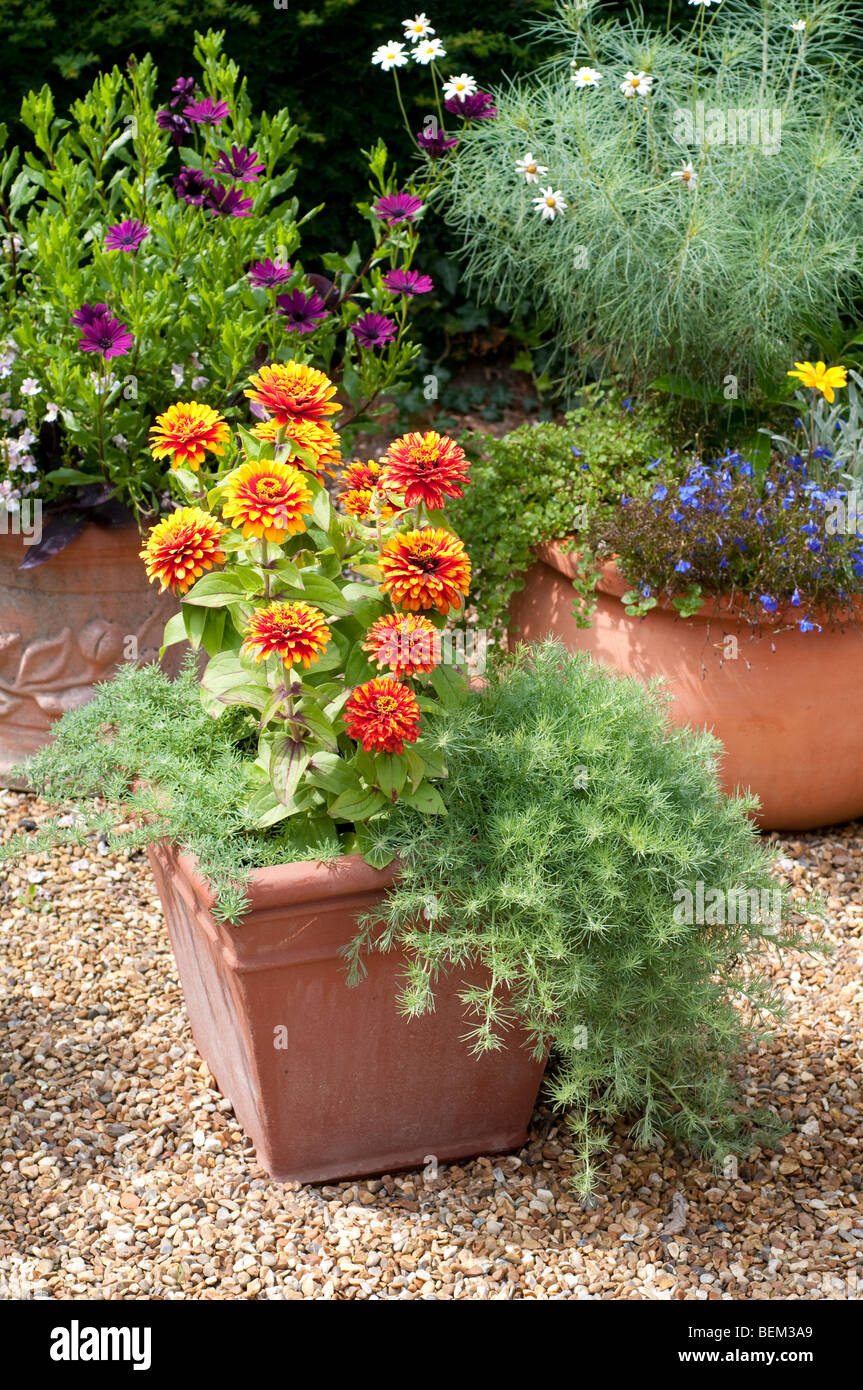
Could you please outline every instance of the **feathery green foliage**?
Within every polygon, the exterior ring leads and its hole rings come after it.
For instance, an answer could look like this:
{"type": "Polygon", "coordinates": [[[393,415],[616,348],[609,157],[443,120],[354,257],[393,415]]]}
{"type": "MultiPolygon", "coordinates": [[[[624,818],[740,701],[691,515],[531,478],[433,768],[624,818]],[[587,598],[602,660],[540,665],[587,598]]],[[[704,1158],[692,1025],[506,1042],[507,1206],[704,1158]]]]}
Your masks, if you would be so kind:
{"type": "Polygon", "coordinates": [[[560,1061],[551,1081],[553,1102],[566,1109],[582,1155],[579,1189],[587,1195],[596,1181],[595,1155],[607,1145],[607,1128],[622,1116],[632,1117],[638,1142],[649,1145],[661,1131],[720,1159],[747,1142],[742,1112],[729,1077],[731,1060],[780,1004],[759,963],[768,944],[800,945],[800,936],[787,924],[686,924],[675,921],[674,893],[699,881],[711,888],[780,891],[768,872],[768,858],[745,814],[749,801],[720,797],[715,771],[719,745],[708,735],[664,726],[665,700],[550,641],[542,647],[524,648],[493,678],[481,697],[448,714],[437,730],[450,774],[443,791],[449,815],[422,821],[398,804],[380,838],[380,852],[398,852],[403,871],[384,908],[364,922],[350,953],[355,974],[368,951],[405,947],[411,960],[400,1001],[403,1014],[414,1017],[432,1007],[439,971],[478,962],[489,968],[488,984],[464,990],[475,1052],[493,1049],[515,1021],[526,1028],[540,1055],[549,1043],[560,1061]]]}
{"type": "Polygon", "coordinates": [[[857,0],[823,0],[811,7],[789,0],[727,0],[714,10],[700,5],[667,32],[643,23],[636,10],[608,18],[596,0],[559,5],[555,19],[539,21],[537,37],[555,43],[559,54],[532,77],[495,93],[501,117],[465,130],[447,196],[449,221],[462,238],[469,286],[499,304],[554,317],[552,342],[560,375],[569,387],[600,364],[613,364],[636,382],[663,373],[699,380],[721,397],[725,376],[734,376],[739,390],[771,397],[773,381],[823,326],[851,313],[861,285],[863,208],[863,115],[859,100],[861,6],[857,0]],[[514,167],[528,150],[548,171],[538,182],[561,192],[569,207],[552,221],[543,221],[532,203],[540,187],[526,182],[514,167]],[[654,82],[649,94],[625,98],[619,86],[629,71],[646,73],[654,82]],[[598,87],[579,87],[570,80],[571,60],[601,72],[598,87]],[[673,176],[686,160],[694,166],[694,188],[673,176]],[[807,21],[804,33],[791,29],[801,13],[807,21]]]}

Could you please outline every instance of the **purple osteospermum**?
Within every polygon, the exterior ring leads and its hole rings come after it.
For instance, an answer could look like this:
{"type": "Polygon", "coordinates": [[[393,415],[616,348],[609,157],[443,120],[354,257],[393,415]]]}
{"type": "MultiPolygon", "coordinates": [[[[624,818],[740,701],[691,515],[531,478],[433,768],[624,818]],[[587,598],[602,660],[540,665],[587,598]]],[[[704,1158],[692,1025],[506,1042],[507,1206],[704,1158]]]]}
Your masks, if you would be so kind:
{"type": "Polygon", "coordinates": [[[457,138],[448,137],[445,131],[436,129],[433,133],[422,131],[416,134],[417,143],[420,149],[432,159],[438,158],[444,155],[449,149],[454,147],[459,143],[457,138]]]}
{"type": "Polygon", "coordinates": [[[213,171],[244,182],[256,181],[265,168],[264,164],[259,161],[255,152],[232,144],[230,156],[224,151],[220,153],[213,171]]]}
{"type": "Polygon", "coordinates": [[[431,292],[433,288],[433,280],[428,276],[422,275],[413,270],[395,269],[386,273],[383,277],[383,283],[390,293],[404,295],[410,297],[431,292]]]}
{"type": "Polygon", "coordinates": [[[351,331],[357,341],[362,347],[371,348],[376,348],[384,346],[396,336],[396,324],[386,316],[370,312],[364,315],[352,326],[351,331]]]}
{"type": "Polygon", "coordinates": [[[108,313],[98,315],[83,327],[82,336],[77,346],[83,351],[101,353],[104,360],[128,353],[134,341],[133,336],[126,326],[108,313]]]}
{"type": "Polygon", "coordinates": [[[240,187],[223,187],[208,179],[208,187],[206,197],[206,204],[207,210],[217,215],[230,215],[236,217],[245,217],[250,216],[253,208],[253,199],[244,197],[240,187]]]}
{"type": "Polygon", "coordinates": [[[397,193],[383,196],[374,204],[372,209],[376,216],[389,225],[393,225],[414,218],[423,206],[421,199],[406,192],[397,193]]]}
{"type": "Polygon", "coordinates": [[[332,308],[338,305],[340,298],[339,291],[334,282],[319,274],[311,273],[306,275],[306,279],[314,291],[321,295],[327,308],[332,308]]]}
{"type": "Polygon", "coordinates": [[[218,124],[231,113],[227,103],[223,101],[215,101],[209,97],[199,101],[189,103],[183,110],[183,114],[195,124],[214,125],[218,124]]]}
{"type": "Polygon", "coordinates": [[[180,76],[175,82],[172,88],[172,97],[169,104],[172,109],[182,100],[189,102],[192,100],[195,90],[196,84],[194,78],[180,76]]]}
{"type": "Polygon", "coordinates": [[[94,305],[84,303],[71,317],[71,322],[78,327],[84,328],[94,322],[97,318],[110,316],[107,304],[101,303],[94,305]]]}
{"type": "Polygon", "coordinates": [[[455,115],[459,115],[469,120],[479,120],[496,118],[499,114],[491,94],[478,91],[472,95],[467,96],[463,99],[451,98],[445,101],[445,107],[448,112],[455,115]]]}
{"type": "Polygon", "coordinates": [[[133,253],[139,249],[143,242],[149,234],[149,228],[137,219],[129,219],[116,224],[108,229],[104,244],[106,250],[116,250],[133,253]]]}
{"type": "Polygon", "coordinates": [[[161,110],[156,113],[156,123],[161,129],[170,133],[172,143],[176,146],[182,145],[185,138],[192,132],[192,127],[189,121],[179,113],[168,110],[161,110]]]}
{"type": "Polygon", "coordinates": [[[184,165],[173,181],[173,186],[180,199],[194,206],[202,206],[213,181],[206,178],[201,170],[184,165]]]}
{"type": "Polygon", "coordinates": [[[278,312],[287,319],[289,328],[304,333],[313,332],[328,315],[323,298],[317,294],[306,295],[301,291],[295,290],[277,297],[278,312]]]}
{"type": "Polygon", "coordinates": [[[281,263],[267,258],[253,264],[249,271],[248,277],[252,285],[258,288],[271,288],[288,280],[291,274],[291,267],[289,263],[281,263]]]}

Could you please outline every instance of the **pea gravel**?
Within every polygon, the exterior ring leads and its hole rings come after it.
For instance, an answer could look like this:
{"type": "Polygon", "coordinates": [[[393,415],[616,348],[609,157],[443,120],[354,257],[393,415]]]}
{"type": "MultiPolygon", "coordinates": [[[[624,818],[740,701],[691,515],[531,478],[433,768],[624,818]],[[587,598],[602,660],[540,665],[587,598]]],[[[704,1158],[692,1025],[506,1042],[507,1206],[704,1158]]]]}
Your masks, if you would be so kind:
{"type": "MultiPolygon", "coordinates": [[[[831,914],[824,933],[836,949],[830,958],[790,956],[773,971],[791,1009],[773,1043],[741,1059],[739,1073],[750,1105],[773,1108],[791,1128],[775,1152],[763,1150],[720,1175],[682,1150],[637,1151],[619,1127],[595,1210],[584,1210],[567,1188],[575,1160],[564,1126],[544,1107],[537,1110],[527,1146],[516,1155],[485,1157],[453,1166],[322,1186],[277,1185],[267,1178],[194,1048],[161,912],[145,858],[107,852],[105,845],[29,856],[0,880],[0,1297],[78,1299],[847,1299],[861,1296],[863,1221],[860,1039],[862,1018],[863,824],[783,839],[781,869],[801,898],[819,888],[831,914]]],[[[25,793],[0,792],[2,833],[36,827],[46,808],[25,793]]]]}

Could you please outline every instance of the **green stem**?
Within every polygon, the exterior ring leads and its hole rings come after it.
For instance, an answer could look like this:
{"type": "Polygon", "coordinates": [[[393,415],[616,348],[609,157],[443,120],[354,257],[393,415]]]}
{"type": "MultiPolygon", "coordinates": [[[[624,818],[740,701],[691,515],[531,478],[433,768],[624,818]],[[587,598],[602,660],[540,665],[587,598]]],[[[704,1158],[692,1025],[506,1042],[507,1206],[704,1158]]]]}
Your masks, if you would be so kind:
{"type": "Polygon", "coordinates": [[[393,68],[393,76],[395,84],[395,88],[398,102],[405,125],[407,131],[410,138],[413,139],[413,135],[403,102],[397,73],[397,69],[393,68]]]}

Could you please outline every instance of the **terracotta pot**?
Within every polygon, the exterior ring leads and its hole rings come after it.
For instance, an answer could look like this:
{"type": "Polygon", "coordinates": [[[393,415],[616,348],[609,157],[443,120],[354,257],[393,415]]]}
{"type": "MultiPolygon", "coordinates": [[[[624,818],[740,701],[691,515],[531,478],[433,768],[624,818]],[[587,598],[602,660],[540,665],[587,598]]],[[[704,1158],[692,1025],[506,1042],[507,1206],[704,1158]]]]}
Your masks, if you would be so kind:
{"type": "Polygon", "coordinates": [[[255,871],[250,884],[251,910],[236,927],[219,924],[210,913],[211,895],[191,860],[163,843],[149,852],[176,958],[195,1040],[267,1172],[278,1181],[315,1182],[421,1166],[432,1157],[442,1162],[474,1154],[505,1151],[522,1145],[545,1067],[533,1059],[521,1032],[512,1031],[508,1047],[477,1060],[462,1039],[468,1030],[457,990],[481,977],[476,971],[455,973],[438,981],[435,1012],[409,1022],[398,1013],[396,997],[407,960],[401,951],[368,956],[366,978],[349,988],[341,950],[356,935],[355,915],[380,903],[394,875],[373,869],[355,854],[330,863],[299,863],[255,871]]]}
{"type": "Polygon", "coordinates": [[[578,555],[550,545],[541,547],[524,589],[514,596],[510,612],[513,634],[532,641],[553,633],[571,649],[586,651],[603,664],[640,678],[664,677],[674,698],[671,713],[675,723],[712,729],[726,747],[721,777],[727,790],[748,786],[761,800],[760,826],[781,829],[805,829],[863,817],[863,759],[863,626],[823,624],[823,631],[772,630],[799,617],[799,609],[777,614],[757,633],[724,602],[710,601],[695,615],[684,620],[666,603],[641,618],[628,616],[619,598],[628,588],[612,563],[604,567],[597,587],[597,609],[590,629],[578,629],[572,612],[578,555]]]}
{"type": "Polygon", "coordinates": [[[42,565],[25,571],[19,567],[27,552],[21,536],[0,533],[0,784],[10,785],[8,771],[46,742],[53,720],[90,699],[94,682],[106,680],[123,660],[150,661],[157,657],[166,620],[178,609],[177,600],[149,583],[139,553],[142,541],[136,526],[112,528],[91,524],[62,552],[42,565]]]}

